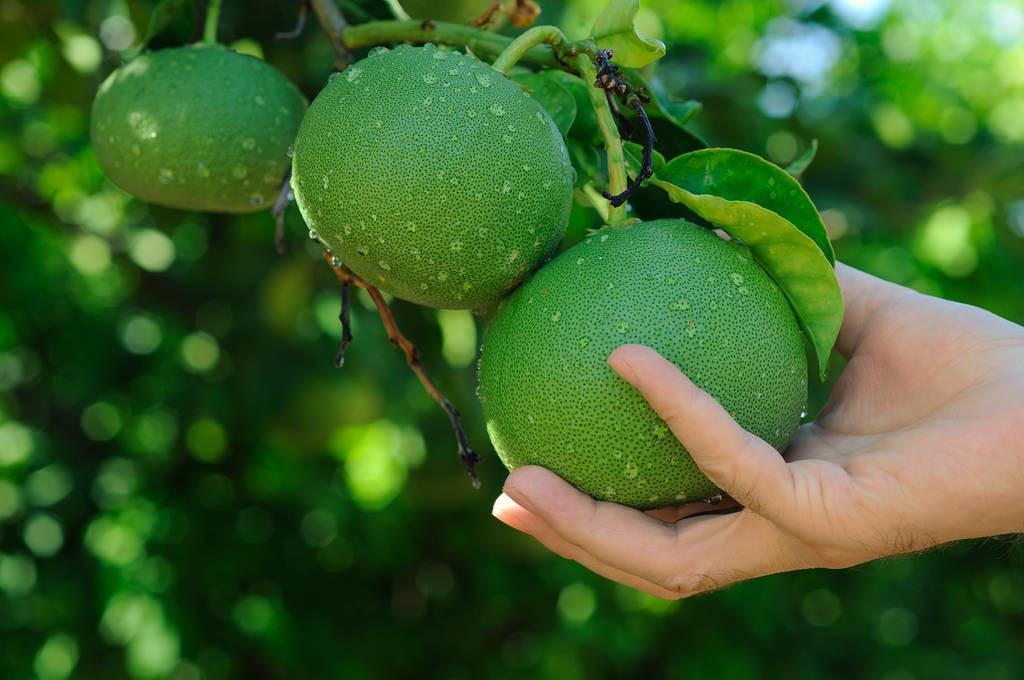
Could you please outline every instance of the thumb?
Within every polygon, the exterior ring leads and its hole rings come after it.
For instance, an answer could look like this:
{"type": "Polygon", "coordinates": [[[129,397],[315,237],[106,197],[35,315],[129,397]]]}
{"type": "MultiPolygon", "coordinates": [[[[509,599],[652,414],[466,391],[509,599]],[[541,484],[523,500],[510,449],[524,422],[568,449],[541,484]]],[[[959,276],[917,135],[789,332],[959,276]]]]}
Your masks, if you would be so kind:
{"type": "Polygon", "coordinates": [[[653,409],[666,423],[704,473],[719,487],[737,501],[754,512],[773,520],[788,509],[792,495],[792,478],[788,467],[778,452],[764,441],[742,429],[716,400],[693,383],[674,365],[652,349],[638,345],[625,345],[613,351],[608,360],[612,368],[643,395],[653,409]]]}

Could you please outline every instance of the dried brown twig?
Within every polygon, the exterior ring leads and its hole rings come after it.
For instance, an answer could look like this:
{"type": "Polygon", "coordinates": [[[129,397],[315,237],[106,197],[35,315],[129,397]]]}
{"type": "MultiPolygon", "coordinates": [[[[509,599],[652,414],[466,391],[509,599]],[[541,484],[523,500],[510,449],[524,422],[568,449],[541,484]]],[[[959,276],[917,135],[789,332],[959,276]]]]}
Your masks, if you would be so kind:
{"type": "Polygon", "coordinates": [[[403,352],[409,367],[417,377],[430,397],[442,407],[448,416],[457,441],[459,458],[469,475],[474,487],[479,487],[480,483],[475,471],[475,465],[481,461],[480,457],[471,447],[462,424],[460,412],[436,387],[423,366],[418,348],[400,330],[392,310],[381,292],[342,264],[334,255],[327,251],[325,255],[325,259],[342,285],[343,294],[341,319],[343,327],[343,334],[336,365],[341,366],[344,362],[345,352],[352,339],[348,318],[348,290],[353,286],[366,290],[373,302],[385,328],[389,341],[403,352]]]}

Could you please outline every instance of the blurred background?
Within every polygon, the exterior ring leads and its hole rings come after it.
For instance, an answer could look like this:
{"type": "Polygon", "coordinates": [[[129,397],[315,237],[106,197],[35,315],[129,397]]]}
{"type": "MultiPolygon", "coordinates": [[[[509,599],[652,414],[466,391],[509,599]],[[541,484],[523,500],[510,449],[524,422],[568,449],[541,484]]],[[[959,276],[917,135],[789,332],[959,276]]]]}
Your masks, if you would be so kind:
{"type": "MultiPolygon", "coordinates": [[[[467,312],[434,312],[398,302],[396,312],[443,390],[463,409],[474,445],[485,455],[482,491],[473,491],[457,461],[448,423],[389,345],[367,300],[359,297],[354,320],[356,340],[344,370],[331,367],[339,330],[337,285],[291,209],[287,255],[275,255],[270,214],[238,217],[178,213],[135,202],[104,179],[88,146],[89,106],[100,82],[140,40],[155,4],[149,0],[0,0],[0,677],[210,680],[241,678],[513,677],[936,678],[1010,679],[1024,670],[1024,555],[1012,539],[992,539],[839,572],[816,571],[772,577],[686,602],[665,603],[604,581],[494,521],[488,512],[506,474],[487,442],[474,392],[475,319],[467,312]]],[[[694,128],[712,143],[751,150],[786,165],[817,139],[822,149],[803,180],[823,213],[842,260],[888,279],[1024,321],[1024,0],[647,0],[641,24],[670,46],[658,73],[673,94],[705,103],[694,128]]],[[[330,73],[332,54],[314,21],[295,43],[274,42],[273,34],[294,24],[296,2],[227,2],[221,37],[278,65],[312,98],[330,73]]],[[[543,19],[582,37],[603,3],[598,0],[542,1],[543,19]]],[[[573,220],[575,239],[596,219],[581,208],[573,220]]],[[[358,3],[370,14],[385,15],[382,3],[358,3]]]]}

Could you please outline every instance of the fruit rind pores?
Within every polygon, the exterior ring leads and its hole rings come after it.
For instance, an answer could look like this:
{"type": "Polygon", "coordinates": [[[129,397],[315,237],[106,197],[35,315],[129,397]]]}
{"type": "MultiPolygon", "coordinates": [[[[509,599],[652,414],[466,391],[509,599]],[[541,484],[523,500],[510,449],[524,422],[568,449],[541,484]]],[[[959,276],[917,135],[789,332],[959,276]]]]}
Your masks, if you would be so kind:
{"type": "Polygon", "coordinates": [[[305,98],[283,74],[261,60],[237,53],[219,45],[202,44],[145,53],[114,71],[101,86],[93,105],[91,125],[92,147],[107,176],[122,189],[147,202],[185,210],[242,213],[266,209],[273,205],[289,163],[287,154],[306,108],[305,98]]]}
{"type": "Polygon", "coordinates": [[[399,46],[393,50],[379,49],[334,77],[311,105],[296,140],[292,184],[302,217],[327,248],[363,279],[400,298],[432,307],[476,309],[493,304],[552,253],[563,235],[572,203],[573,170],[563,140],[547,113],[523,89],[474,57],[434,47],[399,46]]]}
{"type": "Polygon", "coordinates": [[[645,399],[606,364],[611,351],[624,344],[637,343],[655,348],[716,399],[747,429],[780,450],[786,446],[798,426],[807,395],[807,365],[804,340],[785,296],[744,247],[682,220],[661,220],[618,228],[606,228],[551,261],[505,300],[486,331],[479,366],[479,391],[489,434],[501,460],[511,469],[532,464],[547,467],[591,496],[645,509],[707,498],[717,491],[645,399]]]}

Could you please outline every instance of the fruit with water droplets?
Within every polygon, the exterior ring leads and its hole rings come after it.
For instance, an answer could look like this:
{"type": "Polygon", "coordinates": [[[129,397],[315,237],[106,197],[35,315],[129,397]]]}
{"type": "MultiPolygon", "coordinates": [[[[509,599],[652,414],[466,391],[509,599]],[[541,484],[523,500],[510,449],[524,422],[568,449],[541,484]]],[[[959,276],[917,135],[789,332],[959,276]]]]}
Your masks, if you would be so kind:
{"type": "Polygon", "coordinates": [[[603,230],[555,258],[502,303],[486,331],[479,366],[479,390],[489,435],[501,459],[511,469],[531,463],[547,467],[595,498],[648,508],[708,498],[717,491],[641,395],[609,368],[607,358],[619,345],[637,343],[655,348],[725,407],[740,425],[782,451],[794,433],[807,399],[807,363],[802,333],[783,293],[743,246],[682,220],[662,220],[603,230]]]}
{"type": "Polygon", "coordinates": [[[301,214],[320,240],[356,274],[383,290],[405,300],[440,308],[481,308],[495,303],[550,255],[564,234],[572,201],[573,172],[564,141],[546,111],[518,85],[471,56],[438,48],[401,46],[393,50],[378,49],[331,80],[310,107],[295,142],[292,185],[301,214]]]}
{"type": "Polygon", "coordinates": [[[102,83],[93,105],[91,125],[92,146],[105,173],[119,187],[147,202],[185,210],[242,213],[266,209],[274,203],[289,162],[287,151],[293,141],[307,104],[299,90],[271,65],[219,45],[199,44],[144,53],[116,70],[102,83]]]}

